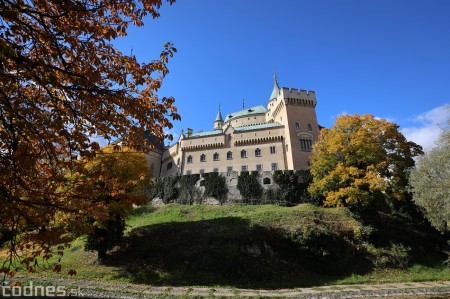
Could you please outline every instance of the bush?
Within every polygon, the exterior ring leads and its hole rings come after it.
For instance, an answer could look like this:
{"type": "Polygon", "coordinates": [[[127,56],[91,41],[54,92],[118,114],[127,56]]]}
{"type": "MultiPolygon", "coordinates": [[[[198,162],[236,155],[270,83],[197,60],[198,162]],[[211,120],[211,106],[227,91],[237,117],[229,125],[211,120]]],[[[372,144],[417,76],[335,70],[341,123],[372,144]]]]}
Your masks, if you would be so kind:
{"type": "Polygon", "coordinates": [[[219,173],[214,172],[212,173],[206,173],[202,174],[203,179],[204,177],[205,184],[204,197],[213,197],[219,200],[221,203],[225,202],[228,192],[228,188],[226,184],[226,178],[220,175],[219,173]]]}
{"type": "Polygon", "coordinates": [[[178,195],[178,202],[182,204],[193,204],[195,200],[201,197],[201,192],[198,188],[194,187],[200,178],[200,174],[193,174],[191,175],[184,175],[180,177],[178,181],[179,185],[178,195]]]}
{"type": "Polygon", "coordinates": [[[274,172],[273,177],[274,181],[279,185],[281,198],[289,202],[293,203],[297,203],[304,202],[305,195],[307,191],[306,190],[310,182],[305,172],[306,171],[292,170],[286,170],[284,171],[278,170],[274,172]],[[302,181],[307,181],[301,183],[298,181],[300,177],[302,181]]]}
{"type": "Polygon", "coordinates": [[[168,203],[171,200],[175,199],[177,196],[177,190],[175,186],[178,180],[178,177],[164,177],[156,179],[154,186],[152,189],[150,196],[151,198],[155,198],[157,197],[162,199],[164,203],[168,203]]]}
{"type": "Polygon", "coordinates": [[[253,170],[250,174],[248,171],[243,171],[238,177],[238,182],[237,187],[240,193],[243,198],[244,202],[248,203],[251,200],[257,199],[260,200],[262,196],[263,192],[263,188],[258,180],[259,173],[253,170]]]}
{"type": "Polygon", "coordinates": [[[411,248],[398,243],[393,243],[390,247],[386,248],[378,248],[370,244],[366,246],[369,254],[370,259],[373,265],[377,268],[386,268],[391,267],[404,269],[408,266],[410,259],[409,253],[411,248]]]}

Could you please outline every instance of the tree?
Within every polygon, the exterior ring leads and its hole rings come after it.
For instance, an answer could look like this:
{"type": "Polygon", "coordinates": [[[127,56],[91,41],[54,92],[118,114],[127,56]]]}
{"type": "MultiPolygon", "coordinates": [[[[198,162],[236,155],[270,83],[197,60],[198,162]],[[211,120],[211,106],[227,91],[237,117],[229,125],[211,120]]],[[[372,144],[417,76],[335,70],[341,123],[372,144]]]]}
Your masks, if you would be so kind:
{"type": "Polygon", "coordinates": [[[98,251],[98,257],[100,261],[106,259],[106,252],[118,243],[123,236],[126,218],[132,210],[133,206],[143,204],[148,200],[145,194],[151,183],[150,173],[143,153],[126,148],[108,146],[100,151],[95,158],[90,160],[80,161],[84,166],[84,171],[71,175],[68,182],[69,187],[75,198],[79,194],[85,193],[89,198],[90,205],[86,207],[89,212],[79,212],[77,216],[71,218],[67,224],[72,226],[76,224],[78,228],[75,232],[79,234],[85,232],[89,233],[85,248],[89,250],[98,251]]]}
{"type": "Polygon", "coordinates": [[[149,14],[156,19],[159,15],[158,10],[162,4],[162,0],[123,0],[119,1],[95,0],[43,0],[23,1],[4,0],[0,2],[0,128],[0,226],[15,233],[9,244],[10,254],[4,264],[4,272],[8,272],[16,259],[22,260],[27,267],[35,262],[33,256],[39,254],[48,256],[53,244],[65,241],[66,231],[56,224],[56,214],[68,214],[67,219],[81,211],[88,211],[95,214],[96,205],[91,206],[87,194],[74,194],[61,186],[67,182],[67,172],[83,172],[83,165],[76,163],[77,156],[92,158],[99,149],[99,143],[91,141],[93,137],[102,137],[109,141],[119,138],[130,147],[145,151],[152,148],[153,144],[143,137],[146,132],[159,140],[165,139],[164,128],[172,128],[171,121],[179,119],[173,97],[158,97],[157,93],[168,70],[167,66],[168,60],[176,50],[171,43],[166,43],[158,59],[150,62],[139,62],[135,56],[123,54],[113,46],[113,40],[127,34],[128,25],[143,26],[143,18],[149,14]],[[26,248],[35,248],[26,255],[19,258],[19,253],[24,253],[26,248]]]}
{"type": "Polygon", "coordinates": [[[426,217],[435,228],[444,233],[450,231],[450,129],[447,128],[440,136],[437,146],[430,151],[419,157],[416,166],[412,170],[410,174],[410,184],[413,195],[413,201],[423,210],[426,217]]]}
{"type": "Polygon", "coordinates": [[[377,119],[371,115],[345,115],[338,117],[332,129],[322,129],[319,140],[314,144],[311,160],[311,172],[313,176],[313,181],[308,190],[314,196],[321,196],[324,200],[324,206],[365,206],[377,199],[404,200],[408,199],[408,169],[414,165],[413,157],[423,152],[421,147],[413,142],[408,142],[398,129],[398,125],[382,119],[377,119]]]}
{"type": "Polygon", "coordinates": [[[221,203],[225,202],[228,192],[228,188],[226,182],[226,178],[218,173],[217,172],[214,172],[210,173],[205,173],[201,175],[204,179],[205,188],[204,193],[204,197],[213,197],[220,201],[220,203],[221,203]]]}
{"type": "Polygon", "coordinates": [[[242,171],[238,178],[238,182],[237,187],[245,202],[247,202],[252,199],[261,199],[263,192],[263,188],[258,180],[259,173],[256,171],[250,173],[247,171],[242,171]]]}
{"type": "Polygon", "coordinates": [[[305,199],[309,197],[307,193],[307,188],[311,182],[311,176],[309,170],[286,170],[284,171],[278,170],[274,172],[273,178],[280,188],[279,194],[283,200],[292,203],[298,203],[305,199]]]}

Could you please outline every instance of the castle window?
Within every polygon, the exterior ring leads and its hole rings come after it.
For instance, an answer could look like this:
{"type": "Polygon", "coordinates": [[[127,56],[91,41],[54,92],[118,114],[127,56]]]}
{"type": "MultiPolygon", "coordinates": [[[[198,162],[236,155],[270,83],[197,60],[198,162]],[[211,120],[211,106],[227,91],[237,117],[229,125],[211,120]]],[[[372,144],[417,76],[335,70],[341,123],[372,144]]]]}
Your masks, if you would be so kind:
{"type": "Polygon", "coordinates": [[[286,144],[285,148],[286,146],[286,152],[288,152],[288,145],[286,144]]]}
{"type": "Polygon", "coordinates": [[[228,166],[227,169],[227,171],[228,173],[233,171],[233,167],[232,166],[228,166]]]}
{"type": "Polygon", "coordinates": [[[204,154],[203,153],[200,157],[200,161],[202,162],[206,162],[206,155],[204,154]]]}
{"type": "Polygon", "coordinates": [[[228,141],[231,141],[232,137],[231,133],[230,135],[229,133],[227,136],[228,141]]]}
{"type": "Polygon", "coordinates": [[[300,142],[300,146],[302,151],[311,151],[312,149],[312,141],[310,137],[301,137],[300,142]]]}
{"type": "Polygon", "coordinates": [[[256,167],[256,171],[261,172],[262,170],[262,164],[257,164],[256,167]]]}
{"type": "Polygon", "coordinates": [[[214,153],[213,158],[214,161],[218,161],[219,159],[219,155],[216,151],[216,153],[214,153]]]}
{"type": "Polygon", "coordinates": [[[193,162],[193,158],[190,154],[187,158],[187,163],[192,163],[193,162]]]}
{"type": "Polygon", "coordinates": [[[270,146],[270,152],[271,154],[275,154],[276,152],[275,146],[270,146]]]}
{"type": "Polygon", "coordinates": [[[255,155],[256,157],[260,157],[261,155],[261,151],[258,147],[255,151],[255,155]]]}
{"type": "Polygon", "coordinates": [[[266,177],[266,178],[263,179],[263,184],[266,185],[270,185],[271,183],[271,179],[266,177]]]}
{"type": "Polygon", "coordinates": [[[217,172],[215,173],[219,172],[219,169],[218,168],[214,168],[213,171],[213,172],[217,172]]]}
{"type": "Polygon", "coordinates": [[[241,167],[241,171],[247,171],[248,167],[247,169],[247,165],[242,165],[241,167]]]}
{"type": "Polygon", "coordinates": [[[247,157],[247,153],[246,150],[242,150],[241,153],[241,158],[246,158],[247,157]]]}
{"type": "Polygon", "coordinates": [[[296,131],[300,130],[300,128],[299,123],[295,123],[295,130],[298,130],[296,131]]]}
{"type": "Polygon", "coordinates": [[[191,175],[192,173],[191,169],[190,171],[189,169],[187,172],[186,170],[186,175],[191,175]]]}
{"type": "Polygon", "coordinates": [[[180,158],[178,158],[177,161],[177,165],[180,165],[180,158]]]}
{"type": "Polygon", "coordinates": [[[171,163],[170,161],[167,165],[167,170],[168,170],[172,169],[173,165],[172,161],[171,163]]]}
{"type": "Polygon", "coordinates": [[[272,163],[271,166],[272,171],[274,171],[278,169],[277,164],[278,163],[272,163]]]}
{"type": "Polygon", "coordinates": [[[204,174],[205,170],[204,172],[204,169],[200,169],[200,174],[204,174]]]}
{"type": "Polygon", "coordinates": [[[307,127],[308,127],[308,131],[312,131],[312,127],[311,124],[308,124],[307,127]]]}
{"type": "Polygon", "coordinates": [[[228,152],[227,153],[227,159],[229,160],[233,159],[233,155],[231,151],[230,151],[228,152]]]}

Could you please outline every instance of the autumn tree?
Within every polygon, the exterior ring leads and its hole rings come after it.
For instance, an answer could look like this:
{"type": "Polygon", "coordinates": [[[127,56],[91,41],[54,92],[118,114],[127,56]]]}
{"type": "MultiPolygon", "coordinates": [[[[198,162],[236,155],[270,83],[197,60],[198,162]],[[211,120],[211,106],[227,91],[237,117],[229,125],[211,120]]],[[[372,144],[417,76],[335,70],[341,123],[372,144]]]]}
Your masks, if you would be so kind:
{"type": "Polygon", "coordinates": [[[146,192],[150,187],[150,173],[143,153],[127,148],[108,146],[97,153],[95,159],[78,162],[83,164],[83,171],[70,176],[67,184],[71,187],[69,191],[75,194],[86,193],[92,204],[87,208],[93,211],[89,213],[81,212],[67,222],[70,226],[77,222],[79,226],[76,232],[81,233],[86,232],[88,236],[85,249],[97,251],[99,260],[105,260],[106,252],[118,243],[123,236],[126,218],[132,210],[133,206],[142,204],[147,201],[146,192]]]}
{"type": "Polygon", "coordinates": [[[408,169],[414,165],[413,158],[422,152],[421,147],[413,142],[408,142],[398,129],[398,125],[383,119],[378,119],[370,115],[344,115],[337,118],[332,128],[328,129],[322,129],[319,140],[314,144],[311,160],[311,172],[313,176],[313,181],[309,188],[309,192],[314,196],[321,196],[324,200],[324,206],[366,206],[377,199],[385,199],[397,201],[407,200],[408,194],[408,169]]]}
{"type": "Polygon", "coordinates": [[[172,128],[171,121],[179,119],[173,97],[159,97],[157,93],[168,71],[167,62],[176,50],[171,43],[166,43],[157,60],[141,62],[133,55],[126,55],[114,47],[113,40],[126,35],[129,25],[144,26],[144,16],[158,17],[162,0],[122,0],[118,1],[98,0],[5,0],[0,3],[0,227],[14,233],[9,245],[9,255],[4,263],[3,272],[8,273],[15,260],[19,260],[32,272],[36,255],[49,256],[53,244],[65,241],[66,232],[64,226],[59,226],[57,220],[69,219],[80,211],[96,214],[98,206],[90,203],[90,197],[85,194],[76,194],[60,187],[67,183],[67,172],[82,172],[84,167],[75,161],[76,157],[92,158],[99,149],[99,143],[92,141],[94,137],[101,137],[108,141],[120,138],[130,147],[146,152],[154,145],[142,136],[146,133],[160,140],[165,139],[164,128],[172,128]]]}
{"type": "Polygon", "coordinates": [[[450,129],[447,128],[440,136],[437,146],[430,151],[419,157],[416,166],[410,173],[410,184],[414,202],[423,210],[426,217],[435,228],[444,233],[450,231],[450,129]]]}

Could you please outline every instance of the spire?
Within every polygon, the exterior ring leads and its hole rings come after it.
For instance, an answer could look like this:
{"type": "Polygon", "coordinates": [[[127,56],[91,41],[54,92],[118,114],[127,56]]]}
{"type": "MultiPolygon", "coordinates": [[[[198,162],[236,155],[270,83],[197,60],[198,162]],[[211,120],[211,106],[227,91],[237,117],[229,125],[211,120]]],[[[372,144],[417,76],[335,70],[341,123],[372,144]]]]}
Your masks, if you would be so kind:
{"type": "Polygon", "coordinates": [[[223,119],[221,113],[221,108],[219,103],[219,108],[217,116],[215,120],[215,122],[219,122],[217,121],[223,122],[223,119]]]}
{"type": "Polygon", "coordinates": [[[277,97],[280,92],[280,87],[279,87],[276,73],[275,66],[274,67],[274,87],[271,95],[269,99],[269,101],[277,97]]]}

